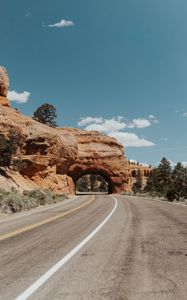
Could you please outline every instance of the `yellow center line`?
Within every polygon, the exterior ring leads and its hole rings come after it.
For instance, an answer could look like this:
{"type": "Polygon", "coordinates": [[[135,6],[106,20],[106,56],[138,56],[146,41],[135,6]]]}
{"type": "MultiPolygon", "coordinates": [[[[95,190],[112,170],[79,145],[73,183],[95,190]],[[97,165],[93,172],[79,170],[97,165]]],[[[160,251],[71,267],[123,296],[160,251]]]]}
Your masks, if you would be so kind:
{"type": "Polygon", "coordinates": [[[95,196],[92,196],[90,200],[85,203],[84,203],[77,207],[66,212],[58,214],[59,215],[54,216],[44,220],[30,225],[22,228],[20,228],[14,231],[1,235],[0,236],[0,241],[4,240],[17,235],[31,230],[46,224],[63,217],[69,215],[74,212],[77,211],[93,202],[95,200],[95,196]]]}

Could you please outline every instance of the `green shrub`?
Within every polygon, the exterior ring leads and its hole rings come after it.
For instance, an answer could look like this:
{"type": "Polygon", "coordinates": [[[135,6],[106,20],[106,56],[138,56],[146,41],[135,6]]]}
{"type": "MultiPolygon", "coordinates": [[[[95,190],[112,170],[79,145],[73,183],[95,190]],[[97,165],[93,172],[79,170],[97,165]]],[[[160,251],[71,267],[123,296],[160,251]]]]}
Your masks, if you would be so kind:
{"type": "Polygon", "coordinates": [[[46,203],[46,196],[45,192],[38,190],[33,190],[29,191],[23,192],[25,193],[23,194],[29,198],[32,198],[36,200],[39,207],[39,205],[45,205],[46,203]]]}
{"type": "Polygon", "coordinates": [[[19,137],[17,133],[13,131],[10,130],[10,131],[7,138],[2,134],[0,134],[0,166],[5,168],[10,166],[13,155],[15,154],[18,148],[19,141],[19,137]]]}
{"type": "Polygon", "coordinates": [[[13,191],[8,192],[2,189],[0,189],[0,210],[5,213],[9,213],[10,212],[14,213],[19,212],[23,210],[29,210],[38,206],[43,205],[55,203],[59,202],[65,199],[67,195],[61,194],[63,195],[57,195],[52,192],[48,190],[42,191],[38,190],[24,191],[23,194],[20,193],[14,189],[11,190],[13,191]]]}
{"type": "Polygon", "coordinates": [[[21,211],[23,208],[23,202],[21,198],[21,194],[12,192],[10,193],[6,196],[5,197],[3,201],[3,210],[4,212],[8,212],[9,210],[14,213],[17,212],[21,211]]]}
{"type": "Polygon", "coordinates": [[[175,200],[179,201],[179,196],[175,189],[174,188],[170,188],[167,192],[166,194],[166,198],[167,198],[169,202],[173,202],[175,200]]]}

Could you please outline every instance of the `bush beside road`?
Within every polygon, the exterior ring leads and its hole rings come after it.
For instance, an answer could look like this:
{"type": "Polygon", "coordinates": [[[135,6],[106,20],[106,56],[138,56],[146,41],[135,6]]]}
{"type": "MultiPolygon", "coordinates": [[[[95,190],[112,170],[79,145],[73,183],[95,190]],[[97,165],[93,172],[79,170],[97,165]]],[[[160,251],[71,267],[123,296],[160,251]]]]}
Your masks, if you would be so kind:
{"type": "Polygon", "coordinates": [[[42,206],[63,201],[63,200],[68,197],[64,194],[60,195],[55,194],[50,191],[46,190],[45,191],[39,190],[23,191],[25,192],[21,193],[15,190],[8,192],[2,189],[0,189],[0,213],[8,213],[6,214],[19,212],[25,210],[29,210],[31,209],[42,205],[42,206]]]}

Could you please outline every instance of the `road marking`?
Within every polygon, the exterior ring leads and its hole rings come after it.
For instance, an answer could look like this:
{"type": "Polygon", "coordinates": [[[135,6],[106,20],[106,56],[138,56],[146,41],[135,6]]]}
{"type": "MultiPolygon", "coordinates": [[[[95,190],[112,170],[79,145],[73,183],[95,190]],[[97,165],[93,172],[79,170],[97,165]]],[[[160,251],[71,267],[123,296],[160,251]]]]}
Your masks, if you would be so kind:
{"type": "Polygon", "coordinates": [[[46,224],[63,217],[68,215],[88,205],[94,201],[95,200],[95,196],[92,196],[92,198],[90,200],[75,208],[66,212],[58,214],[58,215],[52,217],[36,223],[19,229],[11,232],[9,233],[4,234],[0,236],[0,241],[4,240],[17,235],[31,230],[46,224]]]}
{"type": "Polygon", "coordinates": [[[29,216],[33,214],[33,212],[35,212],[37,213],[42,211],[42,213],[48,211],[50,211],[51,208],[58,208],[66,205],[67,204],[74,202],[78,201],[77,200],[76,198],[78,197],[79,199],[79,196],[75,196],[72,198],[63,200],[62,202],[59,202],[51,204],[44,206],[39,206],[30,210],[26,211],[22,211],[14,214],[11,214],[11,216],[3,214],[3,215],[0,215],[0,226],[1,226],[1,223],[7,223],[13,220],[15,220],[20,219],[20,218],[29,216]],[[4,217],[2,218],[1,218],[2,216],[4,217]]]}
{"type": "Polygon", "coordinates": [[[51,268],[45,273],[36,281],[28,288],[21,294],[14,300],[26,300],[48,280],[66,263],[84,246],[87,242],[93,238],[100,229],[104,226],[114,213],[117,207],[117,200],[116,198],[112,196],[114,200],[115,203],[113,208],[109,215],[88,235],[85,239],[74,248],[64,257],[51,268]]]}

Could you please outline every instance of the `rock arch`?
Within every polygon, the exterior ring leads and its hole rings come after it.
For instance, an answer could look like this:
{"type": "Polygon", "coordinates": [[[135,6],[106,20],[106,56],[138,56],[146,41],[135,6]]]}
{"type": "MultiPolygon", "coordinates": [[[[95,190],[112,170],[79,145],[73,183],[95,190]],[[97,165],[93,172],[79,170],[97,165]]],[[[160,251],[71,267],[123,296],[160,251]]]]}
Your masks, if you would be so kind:
{"type": "Polygon", "coordinates": [[[98,168],[93,168],[89,167],[84,170],[81,169],[83,168],[74,168],[70,170],[68,174],[73,180],[76,189],[76,184],[79,179],[83,176],[89,174],[96,174],[102,176],[108,184],[108,190],[109,194],[113,193],[114,187],[113,182],[112,182],[109,174],[105,170],[98,168]]]}
{"type": "Polygon", "coordinates": [[[112,192],[111,183],[110,178],[105,176],[105,175],[98,171],[99,172],[92,172],[86,173],[82,175],[77,179],[75,183],[76,189],[76,194],[85,193],[100,193],[111,194],[112,192]]]}
{"type": "Polygon", "coordinates": [[[76,158],[73,164],[69,167],[66,174],[72,178],[75,186],[77,180],[83,175],[89,173],[95,174],[99,174],[104,177],[109,184],[110,189],[110,193],[118,193],[129,190],[129,165],[124,153],[122,145],[113,138],[100,133],[96,131],[86,131],[75,129],[69,129],[69,133],[73,134],[76,140],[78,148],[76,158]]]}

